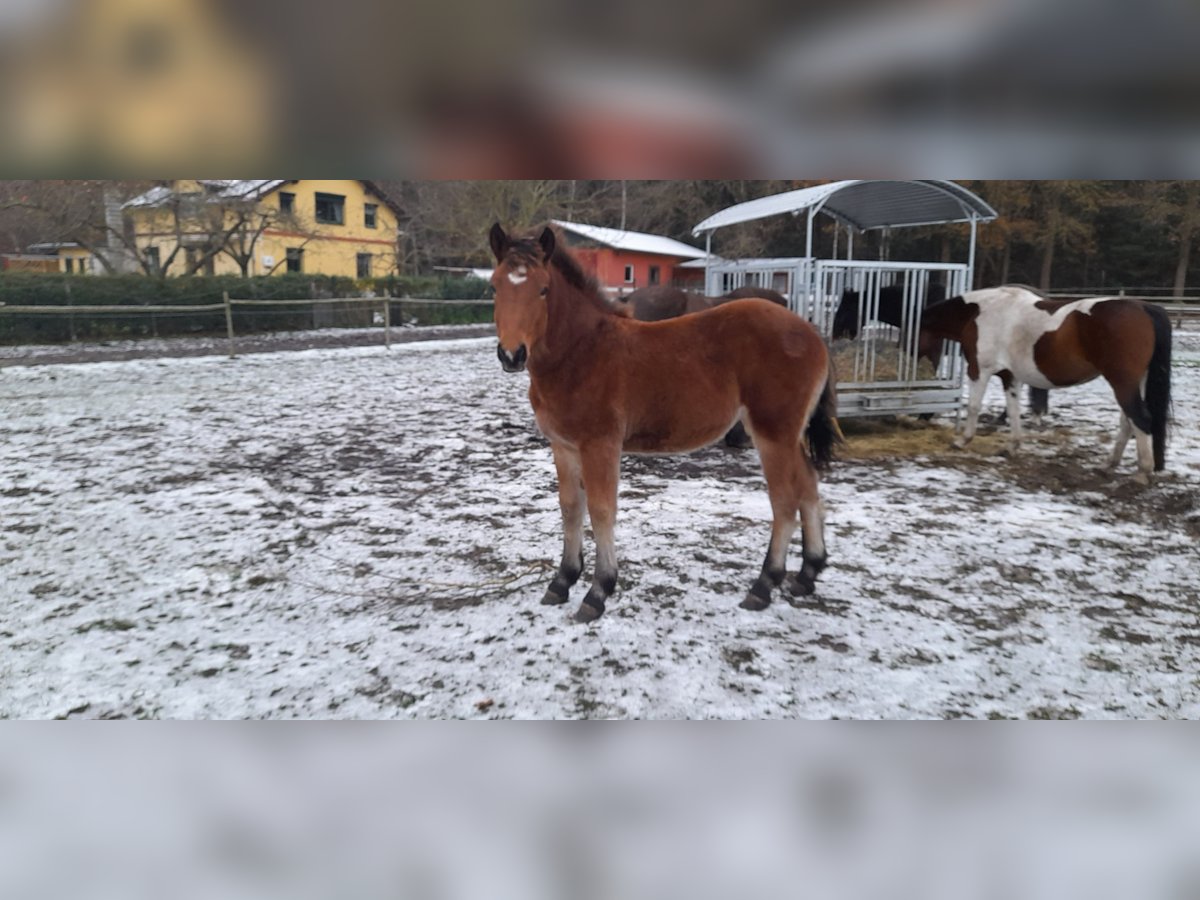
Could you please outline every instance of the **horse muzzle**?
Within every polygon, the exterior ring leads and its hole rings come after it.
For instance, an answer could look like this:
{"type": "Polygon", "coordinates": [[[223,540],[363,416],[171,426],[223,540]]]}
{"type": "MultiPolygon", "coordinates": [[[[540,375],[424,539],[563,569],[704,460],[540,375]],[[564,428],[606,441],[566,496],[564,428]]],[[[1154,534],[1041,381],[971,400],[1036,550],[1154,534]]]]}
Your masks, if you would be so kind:
{"type": "Polygon", "coordinates": [[[497,355],[505,372],[514,373],[519,372],[525,369],[527,358],[527,351],[524,344],[520,345],[515,352],[510,353],[501,344],[497,344],[497,355]]]}

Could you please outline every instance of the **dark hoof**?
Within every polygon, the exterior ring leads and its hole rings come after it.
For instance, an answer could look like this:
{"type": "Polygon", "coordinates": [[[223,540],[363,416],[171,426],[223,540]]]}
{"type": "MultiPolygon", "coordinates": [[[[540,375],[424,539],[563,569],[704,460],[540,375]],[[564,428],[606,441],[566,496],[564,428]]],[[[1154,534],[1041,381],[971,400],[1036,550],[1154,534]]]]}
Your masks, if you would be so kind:
{"type": "Polygon", "coordinates": [[[770,604],[770,597],[764,598],[749,592],[740,604],[740,608],[752,611],[761,611],[766,609],[770,604]]]}
{"type": "Polygon", "coordinates": [[[541,605],[551,606],[564,604],[568,599],[567,592],[558,593],[553,585],[548,588],[541,601],[541,605]]]}
{"type": "Polygon", "coordinates": [[[815,581],[802,573],[791,573],[786,577],[785,586],[791,595],[795,597],[810,595],[815,592],[815,581]]]}
{"type": "Polygon", "coordinates": [[[585,624],[593,621],[599,618],[603,613],[604,609],[598,609],[585,602],[581,604],[574,616],[574,622],[581,624],[585,624]]]}

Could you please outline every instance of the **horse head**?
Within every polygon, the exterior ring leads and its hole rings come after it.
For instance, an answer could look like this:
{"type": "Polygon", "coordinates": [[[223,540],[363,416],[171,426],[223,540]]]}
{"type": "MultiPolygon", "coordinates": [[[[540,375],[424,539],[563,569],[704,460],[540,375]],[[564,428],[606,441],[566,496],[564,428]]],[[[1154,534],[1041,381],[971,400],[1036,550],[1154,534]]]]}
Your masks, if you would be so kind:
{"type": "Polygon", "coordinates": [[[489,236],[490,245],[497,262],[492,278],[494,293],[494,316],[498,337],[497,355],[505,371],[518,372],[524,369],[529,355],[546,333],[548,318],[548,297],[551,278],[549,264],[556,245],[555,233],[547,226],[535,237],[512,238],[497,221],[492,227],[489,236]]]}
{"type": "Polygon", "coordinates": [[[843,293],[834,317],[831,336],[833,340],[848,338],[852,339],[857,337],[859,328],[858,313],[859,295],[857,291],[848,289],[843,293]]]}

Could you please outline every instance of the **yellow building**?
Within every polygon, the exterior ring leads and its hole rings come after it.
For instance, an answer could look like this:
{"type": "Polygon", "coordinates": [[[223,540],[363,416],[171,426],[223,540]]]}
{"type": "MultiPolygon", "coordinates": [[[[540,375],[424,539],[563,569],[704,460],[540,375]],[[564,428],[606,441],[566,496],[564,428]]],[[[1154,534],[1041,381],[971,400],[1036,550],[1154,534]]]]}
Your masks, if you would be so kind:
{"type": "Polygon", "coordinates": [[[95,274],[103,270],[91,251],[74,242],[45,242],[31,245],[28,249],[31,255],[23,258],[30,263],[23,266],[13,265],[6,268],[34,271],[61,272],[71,274],[95,274]],[[32,261],[40,258],[44,260],[44,264],[33,264],[32,261]]]}
{"type": "Polygon", "coordinates": [[[178,180],[156,186],[123,205],[127,227],[141,257],[156,262],[168,275],[201,274],[267,275],[288,272],[305,272],[361,278],[384,276],[397,272],[397,209],[371,182],[359,180],[178,180]]]}

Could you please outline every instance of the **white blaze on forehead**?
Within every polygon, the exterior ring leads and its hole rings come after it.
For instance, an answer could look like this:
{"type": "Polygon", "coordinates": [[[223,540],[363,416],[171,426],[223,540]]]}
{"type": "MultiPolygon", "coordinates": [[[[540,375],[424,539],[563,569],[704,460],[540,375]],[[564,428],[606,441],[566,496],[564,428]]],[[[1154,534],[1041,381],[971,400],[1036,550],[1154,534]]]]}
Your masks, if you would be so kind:
{"type": "Polygon", "coordinates": [[[523,265],[517,268],[516,271],[510,271],[507,276],[510,282],[515,285],[519,285],[523,283],[527,280],[527,267],[523,265]]]}

